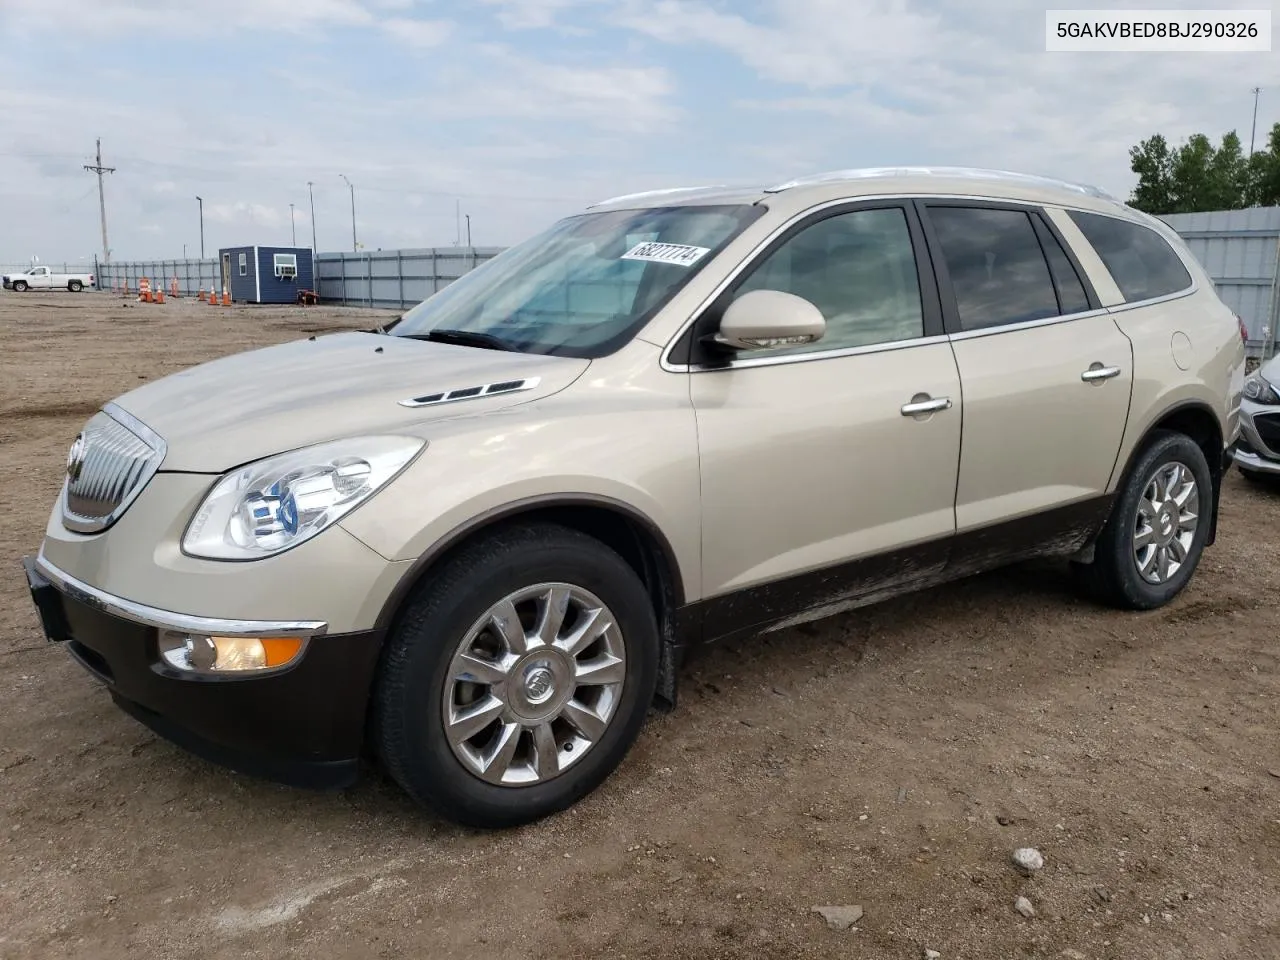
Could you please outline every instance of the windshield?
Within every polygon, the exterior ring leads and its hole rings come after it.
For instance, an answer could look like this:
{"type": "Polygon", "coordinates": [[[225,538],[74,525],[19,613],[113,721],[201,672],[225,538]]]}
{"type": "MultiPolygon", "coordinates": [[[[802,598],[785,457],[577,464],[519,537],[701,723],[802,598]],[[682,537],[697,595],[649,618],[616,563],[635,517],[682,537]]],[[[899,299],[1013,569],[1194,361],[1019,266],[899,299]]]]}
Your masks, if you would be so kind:
{"type": "Polygon", "coordinates": [[[406,313],[388,332],[394,336],[447,339],[524,352],[595,358],[616,350],[763,209],[747,205],[674,207],[594,213],[569,218],[476,268],[406,313]]]}

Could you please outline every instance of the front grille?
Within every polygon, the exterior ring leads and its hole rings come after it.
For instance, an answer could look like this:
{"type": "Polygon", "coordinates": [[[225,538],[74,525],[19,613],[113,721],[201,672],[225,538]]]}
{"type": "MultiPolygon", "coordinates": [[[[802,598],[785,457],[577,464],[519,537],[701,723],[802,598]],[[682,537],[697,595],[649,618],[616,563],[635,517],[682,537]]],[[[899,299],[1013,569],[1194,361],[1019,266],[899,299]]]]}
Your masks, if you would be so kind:
{"type": "Polygon", "coordinates": [[[1255,415],[1253,419],[1254,427],[1263,443],[1273,452],[1280,454],[1280,414],[1268,414],[1264,415],[1255,415]]]}
{"type": "Polygon", "coordinates": [[[79,532],[97,532],[105,529],[115,522],[155,473],[164,458],[165,445],[157,435],[123,411],[110,405],[91,419],[77,440],[68,459],[67,478],[63,501],[63,523],[68,529],[79,532]]]}

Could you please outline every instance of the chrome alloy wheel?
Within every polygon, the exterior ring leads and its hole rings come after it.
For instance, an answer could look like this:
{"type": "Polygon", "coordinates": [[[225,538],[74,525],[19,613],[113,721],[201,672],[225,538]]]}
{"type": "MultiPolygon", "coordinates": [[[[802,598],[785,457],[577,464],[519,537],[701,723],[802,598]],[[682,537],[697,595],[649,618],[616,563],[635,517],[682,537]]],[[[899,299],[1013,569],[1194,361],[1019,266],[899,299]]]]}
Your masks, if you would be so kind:
{"type": "Polygon", "coordinates": [[[455,650],[445,682],[443,705],[445,735],[455,756],[472,773],[490,783],[507,786],[529,786],[553,779],[578,761],[603,737],[621,699],[627,664],[621,632],[612,613],[598,598],[580,587],[562,583],[544,583],[517,590],[495,604],[473,624],[455,650]]]}
{"type": "Polygon", "coordinates": [[[1138,505],[1133,542],[1134,555],[1140,575],[1150,584],[1163,584],[1173,577],[1188,559],[1199,523],[1199,501],[1198,486],[1192,471],[1179,461],[1162,465],[1151,478],[1138,505]]]}

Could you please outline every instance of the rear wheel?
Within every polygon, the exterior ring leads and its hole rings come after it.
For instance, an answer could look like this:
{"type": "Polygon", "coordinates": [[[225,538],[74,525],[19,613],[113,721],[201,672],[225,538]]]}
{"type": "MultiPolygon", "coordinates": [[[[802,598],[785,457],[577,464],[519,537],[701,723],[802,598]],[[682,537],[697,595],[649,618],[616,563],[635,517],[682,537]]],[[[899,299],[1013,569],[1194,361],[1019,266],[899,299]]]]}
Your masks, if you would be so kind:
{"type": "Polygon", "coordinates": [[[410,602],[389,642],[376,692],[375,731],[378,751],[389,772],[411,796],[452,820],[479,827],[504,827],[529,822],[568,807],[601,784],[623,759],[640,732],[656,686],[659,640],[655,615],[644,583],[619,555],[592,537],[553,524],[506,530],[462,549],[410,602]]]}
{"type": "Polygon", "coordinates": [[[28,284],[24,281],[14,281],[13,288],[16,292],[25,292],[28,288],[28,284]]]}
{"type": "Polygon", "coordinates": [[[1118,494],[1112,514],[1095,544],[1095,559],[1091,564],[1077,566],[1078,579],[1094,598],[1121,608],[1144,610],[1160,607],[1172,600],[1187,586],[1200,560],[1208,534],[1213,502],[1212,480],[1204,453],[1194,441],[1180,433],[1161,431],[1153,436],[1118,494]]]}
{"type": "Polygon", "coordinates": [[[69,292],[79,292],[82,290],[83,286],[82,282],[78,280],[71,280],[68,285],[69,292]]]}

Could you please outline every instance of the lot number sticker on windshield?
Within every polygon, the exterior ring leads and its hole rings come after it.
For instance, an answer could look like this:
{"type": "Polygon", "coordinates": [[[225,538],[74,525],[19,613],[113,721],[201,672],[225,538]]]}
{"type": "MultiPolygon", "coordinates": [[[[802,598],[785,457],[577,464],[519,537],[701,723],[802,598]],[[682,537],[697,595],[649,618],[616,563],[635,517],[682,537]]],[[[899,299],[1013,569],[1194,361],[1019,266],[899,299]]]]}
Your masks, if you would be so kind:
{"type": "Polygon", "coordinates": [[[638,244],[621,257],[625,260],[635,260],[671,264],[683,266],[692,266],[709,252],[709,248],[688,245],[648,241],[638,244]]]}

